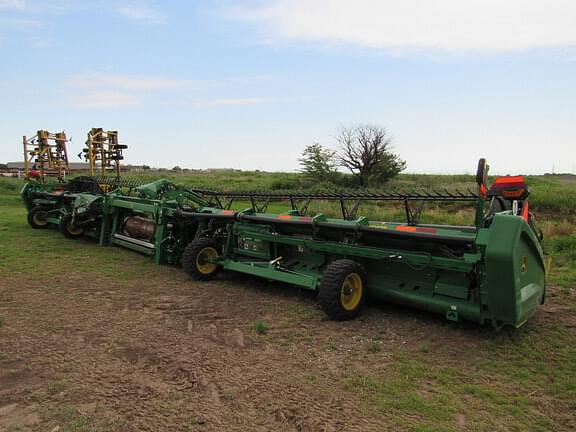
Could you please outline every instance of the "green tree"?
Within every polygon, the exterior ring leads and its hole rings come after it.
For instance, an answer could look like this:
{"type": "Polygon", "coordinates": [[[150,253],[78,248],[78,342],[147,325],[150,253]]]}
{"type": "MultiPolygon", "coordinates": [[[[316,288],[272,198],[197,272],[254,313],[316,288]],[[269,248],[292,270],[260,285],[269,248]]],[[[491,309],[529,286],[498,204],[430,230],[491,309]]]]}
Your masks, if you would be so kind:
{"type": "Polygon", "coordinates": [[[319,180],[326,180],[336,171],[337,163],[335,151],[323,147],[318,143],[314,143],[305,148],[299,161],[301,168],[299,171],[310,177],[319,180]]]}
{"type": "Polygon", "coordinates": [[[362,124],[349,128],[342,128],[337,138],[340,148],[338,159],[341,166],[347,168],[358,180],[360,186],[365,187],[373,180],[384,182],[395,176],[405,169],[406,163],[396,154],[391,151],[391,141],[385,129],[379,126],[366,124],[362,124]]]}

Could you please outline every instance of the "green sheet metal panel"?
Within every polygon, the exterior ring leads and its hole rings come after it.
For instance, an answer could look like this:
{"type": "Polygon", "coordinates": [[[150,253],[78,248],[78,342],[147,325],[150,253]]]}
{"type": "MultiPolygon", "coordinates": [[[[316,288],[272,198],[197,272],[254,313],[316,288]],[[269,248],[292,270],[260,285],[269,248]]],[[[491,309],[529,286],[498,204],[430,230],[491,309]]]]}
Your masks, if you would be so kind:
{"type": "Polygon", "coordinates": [[[490,237],[486,249],[486,274],[482,289],[486,296],[486,302],[487,314],[496,328],[504,325],[521,326],[536,310],[537,306],[543,302],[545,290],[545,269],[544,256],[538,240],[529,226],[523,218],[516,216],[501,214],[496,214],[490,227],[490,237]]]}
{"type": "Polygon", "coordinates": [[[465,300],[468,299],[471,285],[471,281],[466,273],[447,271],[439,271],[436,282],[434,286],[434,295],[442,295],[461,299],[465,300]]]}

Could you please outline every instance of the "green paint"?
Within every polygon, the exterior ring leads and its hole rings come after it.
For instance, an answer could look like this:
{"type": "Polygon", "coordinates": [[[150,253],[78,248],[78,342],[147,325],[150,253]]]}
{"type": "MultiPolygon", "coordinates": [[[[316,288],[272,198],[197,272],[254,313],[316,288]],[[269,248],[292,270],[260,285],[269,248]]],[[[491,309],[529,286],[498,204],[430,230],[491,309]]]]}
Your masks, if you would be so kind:
{"type": "MultiPolygon", "coordinates": [[[[55,202],[50,209],[60,214],[70,211],[79,217],[87,206],[97,203],[100,218],[98,225],[88,232],[99,237],[101,245],[118,245],[152,256],[157,264],[180,262],[185,247],[198,236],[214,237],[222,244],[222,254],[217,261],[224,269],[284,282],[312,290],[318,290],[327,266],[336,260],[347,259],[360,263],[367,272],[366,290],[369,297],[409,305],[440,314],[453,321],[467,320],[500,328],[504,326],[520,327],[544,300],[545,288],[544,254],[534,229],[522,218],[506,212],[498,213],[486,221],[484,211],[484,197],[478,196],[473,226],[411,225],[394,222],[371,221],[362,216],[354,220],[332,219],[318,213],[314,218],[298,215],[294,210],[281,214],[256,212],[251,208],[237,213],[212,206],[199,194],[165,180],[159,180],[127,191],[119,188],[102,196],[88,195],[75,196],[71,206],[59,206],[55,202]],[[131,219],[145,224],[149,229],[134,236],[125,228],[131,219]]],[[[32,205],[30,201],[44,185],[31,184],[23,189],[22,196],[27,208],[32,205]]],[[[57,223],[60,217],[50,214],[50,223],[57,223]]],[[[49,190],[40,199],[52,199],[49,190]]]]}

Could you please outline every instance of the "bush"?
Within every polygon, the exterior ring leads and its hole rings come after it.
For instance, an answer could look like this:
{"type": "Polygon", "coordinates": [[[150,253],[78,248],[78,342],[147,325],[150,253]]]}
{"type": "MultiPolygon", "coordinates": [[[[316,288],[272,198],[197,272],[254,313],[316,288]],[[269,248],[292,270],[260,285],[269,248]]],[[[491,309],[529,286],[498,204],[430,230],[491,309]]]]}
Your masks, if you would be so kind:
{"type": "Polygon", "coordinates": [[[276,191],[281,191],[279,190],[285,191],[301,189],[302,188],[302,184],[299,179],[278,179],[273,181],[270,185],[270,189],[276,191]]]}

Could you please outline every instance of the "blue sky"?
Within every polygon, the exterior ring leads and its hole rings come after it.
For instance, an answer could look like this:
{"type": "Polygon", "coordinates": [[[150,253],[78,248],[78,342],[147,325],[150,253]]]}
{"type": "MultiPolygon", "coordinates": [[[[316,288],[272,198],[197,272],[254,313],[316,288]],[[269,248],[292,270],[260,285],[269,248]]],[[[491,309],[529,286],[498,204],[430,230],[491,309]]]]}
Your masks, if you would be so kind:
{"type": "Polygon", "coordinates": [[[576,165],[576,2],[564,0],[406,0],[402,2],[379,0],[164,1],[0,0],[0,161],[21,160],[21,137],[42,129],[67,132],[73,139],[70,153],[78,153],[91,126],[120,131],[120,141],[129,145],[126,162],[165,167],[207,168],[212,167],[290,171],[299,168],[297,159],[306,145],[316,142],[333,148],[339,127],[369,122],[386,127],[393,138],[393,147],[408,163],[408,172],[449,173],[474,171],[477,158],[487,157],[495,174],[573,172],[576,165]]]}

